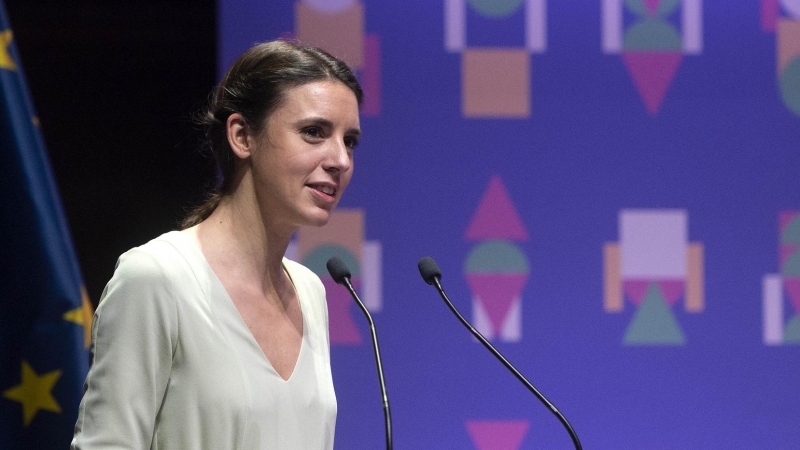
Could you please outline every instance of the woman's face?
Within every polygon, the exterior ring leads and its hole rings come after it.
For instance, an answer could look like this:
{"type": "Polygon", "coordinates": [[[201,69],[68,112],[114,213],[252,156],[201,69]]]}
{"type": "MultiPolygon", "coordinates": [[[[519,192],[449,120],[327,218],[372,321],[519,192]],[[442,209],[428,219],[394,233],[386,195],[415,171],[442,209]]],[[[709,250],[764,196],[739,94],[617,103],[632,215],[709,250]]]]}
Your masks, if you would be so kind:
{"type": "Polygon", "coordinates": [[[354,93],[345,85],[337,81],[326,80],[306,84],[292,88],[287,93],[286,100],[268,117],[265,128],[256,139],[256,146],[252,154],[252,166],[255,189],[255,194],[267,220],[279,230],[292,230],[304,225],[321,226],[327,223],[334,208],[338,203],[350,181],[353,171],[353,151],[359,140],[360,128],[358,105],[354,93]]]}

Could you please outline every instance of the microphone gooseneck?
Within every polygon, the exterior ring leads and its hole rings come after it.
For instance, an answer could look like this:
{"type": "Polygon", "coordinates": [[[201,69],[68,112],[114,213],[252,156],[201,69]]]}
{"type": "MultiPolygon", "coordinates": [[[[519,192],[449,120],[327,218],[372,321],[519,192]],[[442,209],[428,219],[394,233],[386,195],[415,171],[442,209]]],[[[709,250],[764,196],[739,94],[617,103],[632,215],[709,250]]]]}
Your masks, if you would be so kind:
{"type": "Polygon", "coordinates": [[[570,436],[574,445],[577,450],[583,450],[577,435],[565,416],[530,383],[492,344],[463,317],[448,298],[440,282],[442,274],[434,260],[430,257],[423,257],[418,264],[418,268],[423,279],[426,283],[434,285],[442,298],[450,309],[470,332],[509,370],[556,416],[566,429],[570,436]]]}
{"type": "Polygon", "coordinates": [[[392,450],[392,433],[390,407],[387,393],[385,383],[376,330],[372,317],[368,310],[357,294],[350,281],[351,273],[346,264],[339,257],[332,257],[327,261],[326,266],[330,275],[336,283],[345,286],[366,317],[369,324],[381,393],[383,405],[386,437],[386,446],[387,450],[392,450]]]}

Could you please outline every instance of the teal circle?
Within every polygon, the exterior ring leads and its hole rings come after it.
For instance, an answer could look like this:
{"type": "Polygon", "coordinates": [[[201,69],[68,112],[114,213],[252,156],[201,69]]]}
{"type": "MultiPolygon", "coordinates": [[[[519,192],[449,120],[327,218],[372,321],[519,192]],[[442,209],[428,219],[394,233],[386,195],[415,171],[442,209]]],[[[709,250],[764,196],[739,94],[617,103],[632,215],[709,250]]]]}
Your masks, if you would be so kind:
{"type": "Polygon", "coordinates": [[[361,272],[360,264],[357,258],[348,250],[342,246],[331,244],[325,244],[315,248],[306,255],[302,262],[309,269],[320,277],[329,276],[327,268],[327,263],[328,259],[335,256],[340,258],[347,266],[351,272],[352,276],[358,276],[361,272]]]}
{"type": "Polygon", "coordinates": [[[797,115],[800,116],[800,56],[797,56],[789,63],[781,74],[779,81],[781,95],[786,106],[797,115]]]}
{"type": "MultiPolygon", "coordinates": [[[[680,0],[661,0],[655,12],[655,16],[663,17],[673,13],[677,8],[680,3],[680,0]]],[[[643,0],[625,0],[625,4],[630,11],[640,16],[650,16],[648,8],[643,0]]]]}
{"type": "Polygon", "coordinates": [[[672,25],[660,19],[654,18],[649,18],[627,29],[623,41],[623,48],[626,50],[640,50],[651,51],[655,50],[664,51],[680,51],[682,48],[682,41],[681,37],[672,25]]]}
{"type": "Polygon", "coordinates": [[[470,253],[465,264],[465,273],[529,273],[529,267],[527,258],[516,245],[508,241],[498,240],[493,240],[484,242],[475,247],[470,253]]]}
{"type": "Polygon", "coordinates": [[[482,15],[492,18],[500,18],[508,16],[514,13],[520,6],[523,0],[468,0],[468,3],[477,11],[482,15]]]}

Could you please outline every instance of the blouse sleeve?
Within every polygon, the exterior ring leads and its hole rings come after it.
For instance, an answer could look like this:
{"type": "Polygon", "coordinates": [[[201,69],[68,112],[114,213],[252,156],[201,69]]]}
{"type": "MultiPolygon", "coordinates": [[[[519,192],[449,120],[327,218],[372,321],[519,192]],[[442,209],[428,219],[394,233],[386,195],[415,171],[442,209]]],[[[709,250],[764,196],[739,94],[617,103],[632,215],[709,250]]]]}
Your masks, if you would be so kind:
{"type": "Polygon", "coordinates": [[[149,449],[153,440],[156,417],[169,381],[172,357],[177,341],[177,317],[172,281],[168,271],[169,264],[149,251],[137,247],[120,257],[114,275],[106,287],[95,315],[92,330],[92,349],[93,361],[84,386],[85,391],[80,407],[71,448],[75,450],[108,449],[149,449]]]}

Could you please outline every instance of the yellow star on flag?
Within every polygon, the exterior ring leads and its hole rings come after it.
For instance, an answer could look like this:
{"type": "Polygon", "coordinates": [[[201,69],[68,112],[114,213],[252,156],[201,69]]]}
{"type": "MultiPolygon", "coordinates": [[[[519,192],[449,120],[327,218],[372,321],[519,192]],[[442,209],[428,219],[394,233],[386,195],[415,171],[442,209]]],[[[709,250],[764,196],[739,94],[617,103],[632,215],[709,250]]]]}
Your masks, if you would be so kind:
{"type": "Polygon", "coordinates": [[[23,422],[26,427],[30,424],[36,414],[40,409],[57,413],[61,413],[61,409],[52,395],[51,390],[63,372],[58,370],[47,373],[40,376],[35,372],[28,362],[23,360],[22,365],[22,377],[21,384],[3,392],[3,396],[8,399],[22,403],[23,410],[23,422]]]}
{"type": "Polygon", "coordinates": [[[84,344],[85,348],[89,348],[91,341],[91,332],[93,316],[93,309],[88,297],[88,295],[84,287],[81,286],[82,306],[64,313],[63,319],[83,326],[84,332],[84,344]]]}
{"type": "Polygon", "coordinates": [[[16,71],[16,66],[8,51],[13,35],[12,30],[8,29],[9,30],[0,31],[0,69],[6,69],[16,71]]]}

